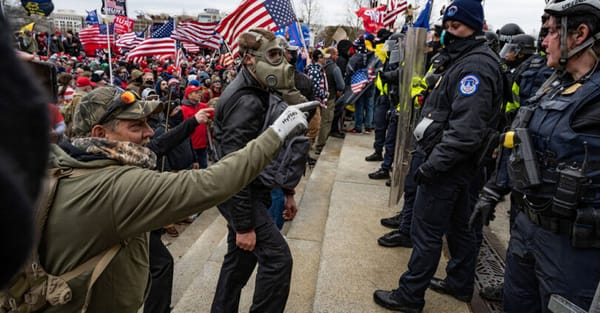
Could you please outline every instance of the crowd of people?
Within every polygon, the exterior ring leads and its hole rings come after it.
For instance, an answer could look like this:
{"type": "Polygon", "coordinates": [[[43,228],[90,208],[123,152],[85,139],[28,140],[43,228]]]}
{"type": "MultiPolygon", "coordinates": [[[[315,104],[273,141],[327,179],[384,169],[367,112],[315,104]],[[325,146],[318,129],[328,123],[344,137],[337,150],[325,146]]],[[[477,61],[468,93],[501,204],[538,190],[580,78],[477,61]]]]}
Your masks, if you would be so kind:
{"type": "MultiPolygon", "coordinates": [[[[56,69],[56,103],[44,104],[49,112],[49,182],[37,213],[39,234],[23,237],[34,250],[29,271],[19,273],[10,291],[0,297],[1,310],[133,312],[144,306],[144,312],[170,312],[174,261],[161,240],[162,231],[177,237],[173,223],[192,220],[200,212],[215,205],[228,222],[227,249],[210,312],[238,312],[241,291],[257,265],[258,274],[251,312],[283,312],[289,295],[293,260],[287,242],[280,232],[285,220],[293,219],[297,211],[294,186],[273,184],[260,174],[296,136],[308,137],[303,162],[313,166],[330,138],[374,132],[374,151],[365,161],[382,163],[377,171],[368,174],[369,179],[386,179],[390,187],[394,161],[400,97],[405,33],[385,29],[351,40],[342,40],[325,49],[296,47],[266,29],[250,29],[239,36],[239,60],[223,64],[216,54],[188,54],[184,60],[149,57],[138,63],[107,55],[86,56],[76,33],[32,34],[29,30],[14,37],[15,47],[26,54],[23,59],[40,58],[56,69]],[[294,106],[311,101],[320,104],[305,113],[294,106]],[[54,286],[40,294],[40,283],[54,286]],[[352,126],[345,128],[348,113],[352,113],[352,126]],[[365,83],[356,88],[359,75],[364,75],[365,83]],[[273,113],[278,103],[286,103],[285,108],[273,113]]],[[[600,280],[600,254],[599,117],[600,0],[554,0],[546,5],[538,38],[526,34],[513,22],[494,32],[484,30],[485,22],[481,0],[455,0],[444,8],[442,20],[431,32],[426,54],[427,74],[411,78],[410,97],[418,116],[414,129],[410,163],[404,179],[404,201],[401,213],[381,220],[382,225],[394,229],[377,240],[380,246],[412,248],[410,260],[395,289],[374,291],[373,298],[376,304],[393,311],[422,312],[427,288],[466,302],[472,301],[478,252],[483,241],[482,228],[494,219],[496,205],[510,194],[510,234],[504,283],[481,289],[481,297],[502,302],[505,312],[547,312],[551,295],[558,294],[587,311],[600,280]],[[445,236],[450,253],[445,278],[435,278],[445,236]]],[[[39,86],[27,98],[39,104],[39,86]]],[[[39,186],[27,194],[34,200],[39,186]]]]}

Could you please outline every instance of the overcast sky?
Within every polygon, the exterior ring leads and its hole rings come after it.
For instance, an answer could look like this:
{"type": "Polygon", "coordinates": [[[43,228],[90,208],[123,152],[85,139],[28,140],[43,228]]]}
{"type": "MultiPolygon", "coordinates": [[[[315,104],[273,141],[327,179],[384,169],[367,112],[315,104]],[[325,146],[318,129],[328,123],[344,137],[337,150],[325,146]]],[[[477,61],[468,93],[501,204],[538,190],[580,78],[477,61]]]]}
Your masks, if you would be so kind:
{"type": "MultiPolygon", "coordinates": [[[[489,25],[495,29],[507,23],[511,22],[519,24],[526,33],[534,34],[540,27],[540,17],[543,12],[544,1],[540,0],[484,0],[485,15],[489,25]]],[[[185,13],[191,15],[202,12],[204,8],[215,8],[225,12],[229,12],[235,9],[242,0],[127,0],[127,9],[130,17],[136,16],[135,11],[143,11],[149,13],[157,13],[164,12],[172,14],[180,14],[185,13]]],[[[316,20],[325,25],[345,24],[349,15],[349,7],[361,0],[315,0],[319,8],[316,20]]],[[[79,13],[85,13],[85,10],[99,9],[103,0],[53,0],[56,9],[72,9],[79,13]]],[[[432,14],[432,20],[438,19],[441,5],[447,4],[448,0],[435,0],[434,5],[434,10],[432,14]]],[[[408,0],[412,5],[420,4],[422,8],[426,0],[408,0]]],[[[298,3],[303,0],[293,0],[296,4],[296,11],[298,16],[300,9],[298,3]]]]}

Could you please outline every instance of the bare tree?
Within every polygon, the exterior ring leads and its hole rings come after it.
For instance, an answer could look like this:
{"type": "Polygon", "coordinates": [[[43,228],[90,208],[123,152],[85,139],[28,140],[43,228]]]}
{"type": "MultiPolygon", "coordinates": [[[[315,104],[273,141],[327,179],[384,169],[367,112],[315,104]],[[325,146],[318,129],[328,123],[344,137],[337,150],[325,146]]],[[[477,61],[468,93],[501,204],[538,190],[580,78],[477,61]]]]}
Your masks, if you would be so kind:
{"type": "Polygon", "coordinates": [[[353,28],[358,28],[362,27],[362,23],[360,18],[356,15],[356,11],[361,7],[365,7],[369,5],[369,0],[348,0],[348,6],[347,11],[346,22],[345,24],[353,28]]]}
{"type": "Polygon", "coordinates": [[[320,13],[320,8],[317,0],[299,0],[300,11],[301,17],[305,23],[312,27],[317,21],[319,17],[320,13]]]}

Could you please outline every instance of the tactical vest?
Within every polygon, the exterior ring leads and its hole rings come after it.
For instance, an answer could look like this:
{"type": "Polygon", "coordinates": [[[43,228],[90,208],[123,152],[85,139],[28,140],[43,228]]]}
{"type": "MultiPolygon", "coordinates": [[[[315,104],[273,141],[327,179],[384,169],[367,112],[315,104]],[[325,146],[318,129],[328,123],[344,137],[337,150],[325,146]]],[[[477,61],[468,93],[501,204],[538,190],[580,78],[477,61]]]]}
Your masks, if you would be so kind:
{"type": "MultiPolygon", "coordinates": [[[[596,71],[587,82],[554,86],[542,96],[539,102],[534,103],[534,109],[528,124],[533,150],[537,159],[537,165],[541,181],[539,185],[526,188],[514,188],[519,194],[517,206],[524,211],[532,222],[552,232],[570,237],[572,245],[579,248],[600,248],[600,136],[577,133],[572,130],[571,124],[579,109],[588,104],[590,99],[596,99],[600,94],[600,72],[596,71]]],[[[511,177],[518,175],[520,169],[511,165],[509,160],[508,172],[511,177]]],[[[520,117],[528,108],[520,109],[515,124],[519,123],[520,117]]]]}

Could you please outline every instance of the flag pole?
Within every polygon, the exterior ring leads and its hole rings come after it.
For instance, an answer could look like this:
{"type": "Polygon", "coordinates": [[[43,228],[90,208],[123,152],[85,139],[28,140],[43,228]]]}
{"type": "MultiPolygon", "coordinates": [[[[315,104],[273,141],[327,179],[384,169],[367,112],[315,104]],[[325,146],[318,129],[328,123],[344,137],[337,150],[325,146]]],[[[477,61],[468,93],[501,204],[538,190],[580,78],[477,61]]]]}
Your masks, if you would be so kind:
{"type": "MultiPolygon", "coordinates": [[[[109,72],[109,76],[110,84],[113,85],[113,76],[112,61],[112,57],[110,37],[110,24],[107,24],[107,34],[108,54],[108,60],[109,72]]],[[[106,0],[103,0],[103,6],[108,9],[106,2],[106,0]]],[[[106,23],[106,18],[105,21],[106,23]]]]}
{"type": "MultiPolygon", "coordinates": [[[[299,34],[300,38],[302,42],[301,43],[305,53],[306,53],[307,56],[307,64],[310,63],[311,59],[310,59],[311,57],[308,51],[308,47],[305,46],[305,38],[304,38],[302,29],[299,22],[295,21],[297,22],[294,22],[296,28],[299,34]]],[[[294,64],[293,66],[295,67],[296,65],[294,64]]]]}

